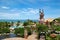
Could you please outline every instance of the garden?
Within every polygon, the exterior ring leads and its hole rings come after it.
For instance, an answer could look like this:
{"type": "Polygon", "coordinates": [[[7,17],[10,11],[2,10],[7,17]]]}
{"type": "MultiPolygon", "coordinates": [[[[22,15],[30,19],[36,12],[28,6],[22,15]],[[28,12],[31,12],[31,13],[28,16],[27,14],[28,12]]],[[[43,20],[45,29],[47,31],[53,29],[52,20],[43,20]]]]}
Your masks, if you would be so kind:
{"type": "MultiPolygon", "coordinates": [[[[45,24],[39,24],[38,22],[34,22],[30,20],[25,21],[22,26],[25,26],[20,28],[20,27],[18,27],[20,23],[19,20],[16,25],[17,25],[17,28],[14,29],[14,34],[16,34],[17,36],[22,37],[24,38],[24,30],[27,29],[27,33],[29,37],[29,35],[31,35],[33,31],[35,30],[36,33],[37,33],[37,39],[39,39],[40,38],[40,34],[42,35],[43,34],[45,37],[46,40],[60,40],[60,25],[54,25],[54,24],[51,24],[52,31],[49,29],[49,27],[46,25],[45,24]],[[36,26],[35,29],[34,28],[32,25],[36,24],[36,26]],[[40,32],[44,32],[44,34],[40,32]],[[50,32],[47,31],[50,30],[50,32]],[[34,29],[34,30],[31,29],[34,29]],[[31,30],[32,30],[32,31],[31,30]]],[[[10,29],[9,29],[11,25],[13,26],[13,22],[12,23],[9,23],[9,22],[0,22],[0,34],[5,34],[6,35],[7,33],[10,33],[10,29]],[[11,24],[9,25],[9,24],[11,24]]]]}

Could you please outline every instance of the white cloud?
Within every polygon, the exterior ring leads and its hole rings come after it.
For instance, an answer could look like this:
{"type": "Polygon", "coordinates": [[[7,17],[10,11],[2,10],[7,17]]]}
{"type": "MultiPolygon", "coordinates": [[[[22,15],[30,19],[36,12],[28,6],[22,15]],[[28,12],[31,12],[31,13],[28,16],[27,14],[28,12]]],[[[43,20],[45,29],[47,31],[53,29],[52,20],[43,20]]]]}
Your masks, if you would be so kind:
{"type": "Polygon", "coordinates": [[[39,9],[28,8],[26,9],[24,8],[20,10],[15,8],[16,9],[9,10],[12,12],[13,12],[17,13],[15,12],[19,13],[24,14],[22,13],[31,14],[37,14],[39,11],[39,9]]]}
{"type": "Polygon", "coordinates": [[[9,7],[5,6],[0,7],[4,9],[9,9],[9,7]]]}
{"type": "Polygon", "coordinates": [[[19,19],[20,17],[19,13],[12,14],[8,13],[0,13],[0,19],[15,19],[19,19]],[[3,18],[1,18],[1,17],[2,17],[3,18]]]}
{"type": "Polygon", "coordinates": [[[8,11],[6,10],[7,12],[5,12],[3,11],[2,13],[0,13],[0,19],[4,18],[3,19],[27,19],[29,17],[30,19],[32,16],[34,16],[33,18],[36,19],[37,16],[36,16],[39,13],[39,9],[27,8],[27,9],[24,8],[24,9],[21,9],[21,10],[16,8],[15,9],[8,10],[8,11]],[[9,12],[8,12],[9,11],[9,12]],[[31,17],[30,17],[31,16],[31,17]]]}

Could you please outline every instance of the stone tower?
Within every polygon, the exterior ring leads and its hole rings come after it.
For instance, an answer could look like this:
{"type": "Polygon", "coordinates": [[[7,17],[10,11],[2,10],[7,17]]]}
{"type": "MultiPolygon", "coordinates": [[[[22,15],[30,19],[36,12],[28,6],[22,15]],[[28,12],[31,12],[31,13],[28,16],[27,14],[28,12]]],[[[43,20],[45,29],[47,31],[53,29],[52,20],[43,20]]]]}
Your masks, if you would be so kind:
{"type": "Polygon", "coordinates": [[[41,24],[45,23],[44,22],[44,11],[40,9],[39,10],[40,15],[39,22],[41,24]]]}

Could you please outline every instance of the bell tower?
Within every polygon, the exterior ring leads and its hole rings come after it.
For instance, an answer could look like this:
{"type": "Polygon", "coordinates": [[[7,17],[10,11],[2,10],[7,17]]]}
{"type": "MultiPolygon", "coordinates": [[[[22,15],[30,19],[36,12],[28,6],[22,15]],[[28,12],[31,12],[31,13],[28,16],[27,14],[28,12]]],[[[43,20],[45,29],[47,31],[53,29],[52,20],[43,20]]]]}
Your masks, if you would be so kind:
{"type": "Polygon", "coordinates": [[[40,9],[39,10],[40,16],[39,20],[40,18],[39,23],[42,24],[44,23],[44,11],[40,9]]]}

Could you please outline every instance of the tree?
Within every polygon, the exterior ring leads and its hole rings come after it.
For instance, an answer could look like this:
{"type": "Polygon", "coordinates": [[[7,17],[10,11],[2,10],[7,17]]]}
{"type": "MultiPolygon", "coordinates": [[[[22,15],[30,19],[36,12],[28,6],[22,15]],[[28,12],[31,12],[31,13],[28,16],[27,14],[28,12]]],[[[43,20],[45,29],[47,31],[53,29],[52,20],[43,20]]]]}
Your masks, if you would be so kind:
{"type": "Polygon", "coordinates": [[[60,17],[53,20],[58,20],[56,21],[60,22],[60,17]]]}
{"type": "Polygon", "coordinates": [[[14,31],[15,29],[15,34],[18,35],[18,34],[22,37],[24,37],[24,28],[15,28],[14,31]]]}
{"type": "Polygon", "coordinates": [[[57,31],[60,31],[60,26],[58,25],[53,25],[52,28],[57,31]]]}
{"type": "Polygon", "coordinates": [[[23,25],[23,26],[27,26],[29,23],[28,22],[24,22],[23,25]]]}
{"type": "Polygon", "coordinates": [[[48,31],[48,27],[45,25],[41,24],[37,24],[37,27],[39,32],[43,31],[47,32],[45,31],[48,31]]]}
{"type": "Polygon", "coordinates": [[[17,21],[17,26],[21,25],[20,24],[20,21],[17,21]]]}

